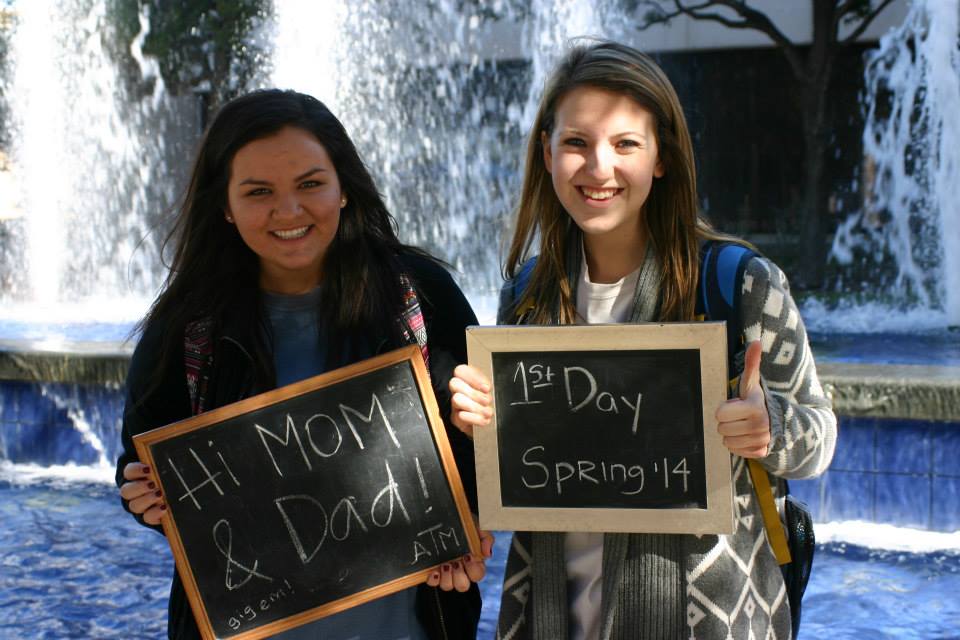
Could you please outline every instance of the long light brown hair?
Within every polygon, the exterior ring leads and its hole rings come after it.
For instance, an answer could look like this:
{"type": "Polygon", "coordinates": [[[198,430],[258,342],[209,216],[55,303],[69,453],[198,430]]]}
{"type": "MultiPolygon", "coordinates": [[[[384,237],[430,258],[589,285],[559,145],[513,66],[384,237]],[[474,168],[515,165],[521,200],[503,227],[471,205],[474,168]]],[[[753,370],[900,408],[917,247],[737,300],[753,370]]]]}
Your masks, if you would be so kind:
{"type": "Polygon", "coordinates": [[[619,43],[602,41],[574,46],[558,64],[547,82],[527,144],[526,166],[513,236],[504,268],[505,278],[514,278],[539,239],[539,257],[524,291],[516,302],[515,309],[529,310],[527,320],[541,325],[557,321],[562,324],[574,323],[576,316],[572,285],[567,274],[567,259],[574,223],[558,199],[544,163],[544,151],[541,134],[549,139],[555,125],[557,107],[564,97],[577,88],[591,87],[630,97],[653,115],[658,152],[665,175],[656,179],[644,206],[642,224],[660,263],[662,273],[659,321],[693,320],[699,264],[698,251],[701,238],[734,240],[717,232],[699,215],[694,158],[690,134],[676,92],[665,74],[651,58],[631,47],[619,43]]]}

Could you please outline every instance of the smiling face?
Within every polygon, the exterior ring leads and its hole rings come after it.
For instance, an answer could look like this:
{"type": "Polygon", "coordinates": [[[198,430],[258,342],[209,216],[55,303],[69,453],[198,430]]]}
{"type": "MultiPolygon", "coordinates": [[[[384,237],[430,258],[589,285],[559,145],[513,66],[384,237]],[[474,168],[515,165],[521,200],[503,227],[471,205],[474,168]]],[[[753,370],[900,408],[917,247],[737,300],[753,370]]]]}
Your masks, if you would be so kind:
{"type": "Polygon", "coordinates": [[[654,117],[630,97],[591,87],[581,87],[571,91],[559,101],[555,114],[555,126],[550,135],[543,133],[544,162],[560,202],[584,234],[586,243],[602,238],[642,238],[641,214],[655,178],[663,176],[664,171],[659,161],[654,117]]]}
{"type": "Polygon", "coordinates": [[[306,292],[319,284],[325,255],[338,229],[341,209],[345,203],[337,173],[326,149],[311,133],[299,128],[287,127],[273,135],[253,141],[239,149],[232,160],[228,192],[227,220],[235,224],[245,244],[258,255],[260,266],[260,287],[268,291],[291,294],[306,292]]]}

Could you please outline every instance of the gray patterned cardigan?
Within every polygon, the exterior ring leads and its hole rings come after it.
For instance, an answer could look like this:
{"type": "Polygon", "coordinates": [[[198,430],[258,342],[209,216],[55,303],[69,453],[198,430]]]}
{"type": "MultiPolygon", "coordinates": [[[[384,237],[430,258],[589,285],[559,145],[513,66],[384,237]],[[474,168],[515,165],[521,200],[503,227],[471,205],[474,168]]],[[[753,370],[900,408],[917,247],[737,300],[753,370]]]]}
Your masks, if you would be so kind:
{"type": "MultiPolygon", "coordinates": [[[[789,640],[791,633],[790,614],[784,582],[769,543],[745,459],[731,455],[735,494],[735,531],[731,536],[701,535],[606,534],[604,538],[601,619],[601,639],[668,640],[674,638],[714,640],[768,639],[789,640]]],[[[741,317],[746,341],[762,341],[761,379],[766,393],[772,440],[769,454],[759,462],[773,475],[785,478],[809,478],[824,472],[832,459],[837,431],[830,400],[821,389],[804,327],[783,272],[765,258],[753,258],[747,266],[742,284],[741,317]]],[[[505,574],[497,636],[497,640],[565,640],[569,629],[562,534],[518,532],[513,537],[505,574]]],[[[658,274],[645,274],[652,261],[648,255],[638,288],[636,307],[652,308],[648,300],[657,296],[658,274]]],[[[510,295],[501,296],[501,315],[509,306],[510,295]]],[[[636,320],[650,320],[635,313],[636,320]]]]}

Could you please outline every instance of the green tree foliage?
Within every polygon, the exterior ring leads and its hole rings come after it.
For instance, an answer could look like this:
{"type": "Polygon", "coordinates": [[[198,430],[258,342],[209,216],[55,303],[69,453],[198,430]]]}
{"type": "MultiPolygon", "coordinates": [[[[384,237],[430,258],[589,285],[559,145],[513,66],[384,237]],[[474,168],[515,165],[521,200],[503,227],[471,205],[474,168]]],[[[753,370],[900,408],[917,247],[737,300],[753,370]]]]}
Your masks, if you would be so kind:
{"type": "Polygon", "coordinates": [[[141,32],[141,16],[147,16],[149,30],[141,45],[143,54],[154,57],[158,62],[163,80],[168,90],[175,94],[198,92],[209,96],[208,108],[212,109],[246,89],[254,77],[263,72],[268,57],[258,42],[265,40],[258,33],[272,9],[271,0],[109,0],[110,11],[115,23],[114,45],[116,54],[127,57],[126,66],[137,69],[130,53],[130,45],[141,32]]]}

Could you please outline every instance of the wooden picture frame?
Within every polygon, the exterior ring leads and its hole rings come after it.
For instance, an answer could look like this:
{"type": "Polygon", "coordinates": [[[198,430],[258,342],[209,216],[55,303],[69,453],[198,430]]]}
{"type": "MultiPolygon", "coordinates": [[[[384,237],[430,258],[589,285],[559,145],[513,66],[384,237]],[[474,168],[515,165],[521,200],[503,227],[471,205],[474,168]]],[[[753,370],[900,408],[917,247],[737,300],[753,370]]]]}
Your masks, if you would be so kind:
{"type": "Polygon", "coordinates": [[[726,327],[723,321],[629,325],[468,327],[467,334],[468,362],[483,371],[493,383],[494,415],[491,425],[474,429],[480,528],[537,531],[638,532],[692,534],[731,534],[734,526],[730,454],[716,428],[715,409],[727,399],[726,327]],[[670,398],[686,398],[684,410],[671,406],[670,398]]]}
{"type": "Polygon", "coordinates": [[[260,639],[421,583],[441,564],[469,553],[480,554],[480,542],[420,350],[413,345],[253,397],[135,436],[134,440],[140,460],[154,471],[169,511],[162,524],[203,638],[260,639]],[[348,492],[334,506],[329,494],[337,490],[348,492]]]}

